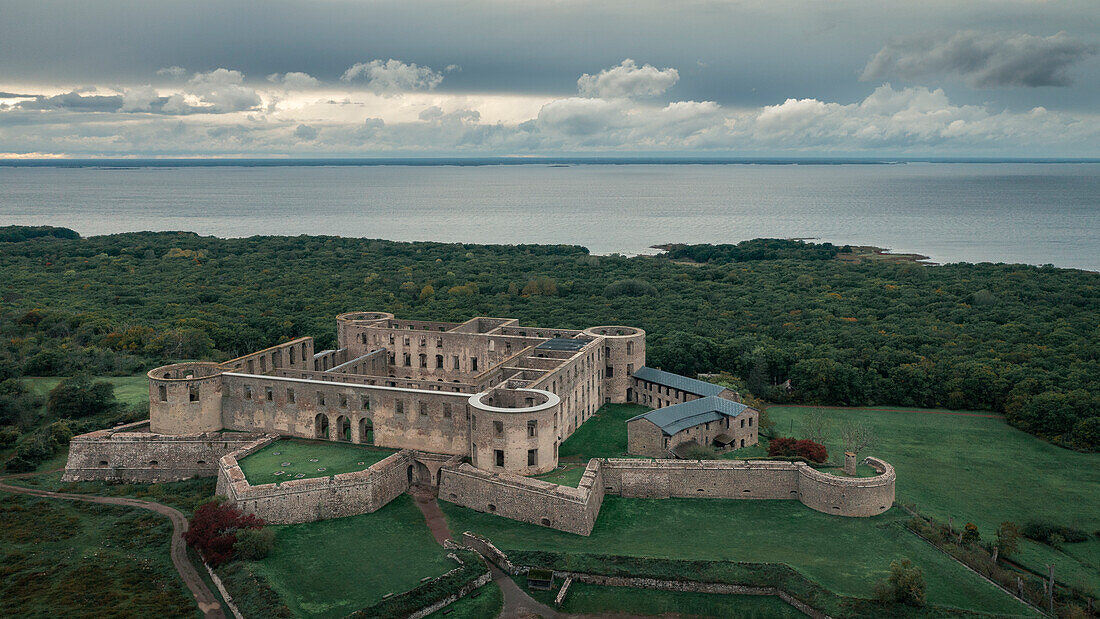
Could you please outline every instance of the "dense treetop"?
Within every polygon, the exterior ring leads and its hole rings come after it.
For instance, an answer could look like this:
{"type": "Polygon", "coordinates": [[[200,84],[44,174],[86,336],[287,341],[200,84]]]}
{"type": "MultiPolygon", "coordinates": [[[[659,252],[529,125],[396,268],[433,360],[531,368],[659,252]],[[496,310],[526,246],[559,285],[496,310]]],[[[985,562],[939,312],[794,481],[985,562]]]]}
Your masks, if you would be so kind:
{"type": "Polygon", "coordinates": [[[1097,449],[1100,439],[1100,274],[1076,270],[989,263],[930,266],[908,263],[838,261],[836,246],[762,239],[734,245],[672,247],[670,256],[592,256],[577,246],[497,246],[398,242],[331,237],[261,237],[222,239],[186,233],[132,233],[71,240],[48,235],[0,244],[3,348],[0,352],[0,376],[64,374],[83,368],[103,373],[127,373],[180,358],[228,358],[304,334],[317,337],[319,350],[335,344],[335,314],[355,310],[388,310],[404,318],[461,321],[477,315],[521,318],[522,324],[574,328],[608,324],[632,324],[647,329],[649,364],[680,373],[727,371],[740,378],[745,388],[774,401],[861,405],[880,404],[1002,411],[1021,428],[1068,446],[1097,449]]]}

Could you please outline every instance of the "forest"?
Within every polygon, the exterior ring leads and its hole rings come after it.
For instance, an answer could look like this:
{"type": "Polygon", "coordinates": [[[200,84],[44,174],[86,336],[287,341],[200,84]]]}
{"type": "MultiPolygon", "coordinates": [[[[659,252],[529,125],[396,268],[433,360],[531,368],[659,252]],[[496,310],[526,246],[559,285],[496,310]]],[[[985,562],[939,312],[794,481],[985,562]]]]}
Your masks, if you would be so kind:
{"type": "MultiPolygon", "coordinates": [[[[461,321],[476,316],[518,317],[524,325],[578,328],[608,324],[635,325],[647,330],[648,364],[682,374],[725,372],[737,377],[739,387],[771,402],[834,405],[890,405],[997,411],[1018,428],[1071,449],[1100,451],[1100,273],[1052,267],[986,263],[937,265],[835,259],[844,247],[764,238],[733,245],[679,245],[658,256],[594,256],[583,247],[554,245],[473,245],[312,236],[221,239],[184,232],[121,234],[83,238],[66,228],[0,228],[0,336],[0,380],[29,376],[66,376],[82,371],[102,375],[127,375],[181,359],[225,359],[302,335],[315,336],[318,350],[335,345],[335,314],[355,310],[384,310],[404,318],[461,321]]],[[[21,424],[9,399],[21,397],[11,383],[0,383],[0,426],[21,424]]]]}

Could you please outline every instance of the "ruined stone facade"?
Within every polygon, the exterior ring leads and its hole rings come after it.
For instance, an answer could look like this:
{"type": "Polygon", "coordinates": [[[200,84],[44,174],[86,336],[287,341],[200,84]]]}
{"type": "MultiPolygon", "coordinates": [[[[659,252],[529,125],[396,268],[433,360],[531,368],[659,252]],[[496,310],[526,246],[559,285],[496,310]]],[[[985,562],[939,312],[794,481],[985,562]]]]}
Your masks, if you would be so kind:
{"type": "Polygon", "coordinates": [[[628,402],[633,372],[645,363],[645,332],[626,326],[595,327],[584,331],[520,326],[517,320],[479,317],[460,323],[400,320],[387,313],[356,312],[337,317],[339,349],[315,352],[312,338],[300,338],[223,363],[196,362],[166,366],[149,372],[151,431],[168,435],[233,430],[347,441],[451,455],[469,456],[475,467],[492,471],[534,475],[556,468],[558,446],[606,402],[628,402]]]}
{"type": "MultiPolygon", "coordinates": [[[[522,327],[517,320],[479,317],[460,323],[400,320],[385,312],[356,312],[337,316],[338,349],[315,351],[312,338],[302,337],[224,363],[198,362],[167,365],[149,372],[150,419],[147,426],[133,425],[74,437],[65,480],[166,481],[217,474],[219,495],[272,523],[294,523],[373,512],[415,484],[438,487],[439,498],[470,508],[578,534],[589,535],[606,494],[648,498],[695,497],[797,499],[820,512],[862,517],[884,512],[893,503],[894,473],[887,463],[867,459],[881,474],[872,478],[843,478],[823,474],[799,462],[592,459],[576,489],[525,477],[557,468],[559,446],[605,403],[640,402],[668,413],[675,406],[700,407],[718,400],[719,420],[680,423],[677,436],[706,444],[716,440],[734,448],[755,444],[757,414],[728,389],[645,367],[645,332],[633,327],[607,326],[578,330],[522,327]],[[237,461],[282,436],[378,445],[401,450],[365,470],[327,477],[252,485],[244,476],[237,461]]],[[[644,436],[646,420],[627,431],[632,448],[648,441],[655,456],[665,457],[671,448],[663,436],[644,436]]]]}

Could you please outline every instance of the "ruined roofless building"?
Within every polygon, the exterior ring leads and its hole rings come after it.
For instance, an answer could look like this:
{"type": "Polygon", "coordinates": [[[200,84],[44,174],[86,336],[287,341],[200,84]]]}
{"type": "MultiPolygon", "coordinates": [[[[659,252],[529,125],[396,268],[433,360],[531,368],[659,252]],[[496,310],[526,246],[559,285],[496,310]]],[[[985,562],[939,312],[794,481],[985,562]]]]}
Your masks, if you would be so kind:
{"type": "MultiPolygon", "coordinates": [[[[222,363],[194,362],[163,366],[150,372],[150,432],[171,435],[232,430],[364,443],[442,454],[468,456],[475,468],[526,475],[548,472],[558,465],[558,446],[604,404],[648,400],[656,385],[633,377],[645,364],[645,331],[629,326],[603,326],[580,330],[522,327],[516,319],[477,317],[461,323],[403,320],[382,312],[353,312],[337,316],[338,349],[315,352],[313,338],[303,337],[222,363]]],[[[665,389],[660,398],[669,405],[698,397],[686,390],[665,389]]],[[[738,400],[736,393],[726,392],[721,397],[738,400]]]]}

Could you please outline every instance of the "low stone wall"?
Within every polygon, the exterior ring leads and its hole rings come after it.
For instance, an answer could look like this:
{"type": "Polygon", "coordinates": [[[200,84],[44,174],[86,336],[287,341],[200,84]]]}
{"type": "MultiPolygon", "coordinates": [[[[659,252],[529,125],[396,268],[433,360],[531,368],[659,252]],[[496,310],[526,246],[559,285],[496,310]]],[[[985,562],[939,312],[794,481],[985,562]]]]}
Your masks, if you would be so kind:
{"type": "Polygon", "coordinates": [[[577,489],[505,473],[496,474],[477,469],[467,464],[443,466],[439,474],[439,498],[475,510],[582,535],[590,535],[605,495],[618,495],[631,498],[700,498],[798,500],[814,510],[837,515],[858,517],[878,515],[888,510],[893,504],[896,477],[893,468],[882,460],[869,458],[864,461],[877,470],[879,475],[869,478],[840,477],[818,471],[804,463],[779,461],[602,459],[591,459],[577,489]]]}
{"type": "Polygon", "coordinates": [[[69,454],[62,481],[102,481],[140,483],[168,482],[197,477],[215,476],[218,472],[218,461],[224,456],[269,435],[258,433],[212,432],[181,435],[166,435],[149,432],[149,420],[101,430],[76,436],[71,439],[69,454]]]}
{"type": "Polygon", "coordinates": [[[402,450],[363,470],[328,477],[290,480],[280,483],[251,485],[245,477],[237,461],[266,446],[270,440],[256,442],[220,459],[216,494],[222,495],[244,512],[254,514],[271,524],[291,524],[356,515],[375,511],[407,490],[409,486],[409,467],[414,465],[414,451],[402,450]]]}
{"type": "Polygon", "coordinates": [[[443,467],[440,472],[439,498],[475,510],[582,535],[589,535],[599,512],[604,493],[600,460],[591,460],[577,488],[572,488],[530,478],[505,473],[495,474],[477,469],[467,464],[443,467]]]}
{"type": "Polygon", "coordinates": [[[868,478],[841,477],[819,471],[802,462],[717,460],[666,460],[610,459],[603,461],[602,472],[604,491],[609,494],[640,498],[698,497],[736,499],[797,499],[814,510],[837,515],[860,517],[881,514],[893,505],[896,476],[892,467],[884,461],[868,457],[864,462],[877,470],[879,475],[868,478]]]}

